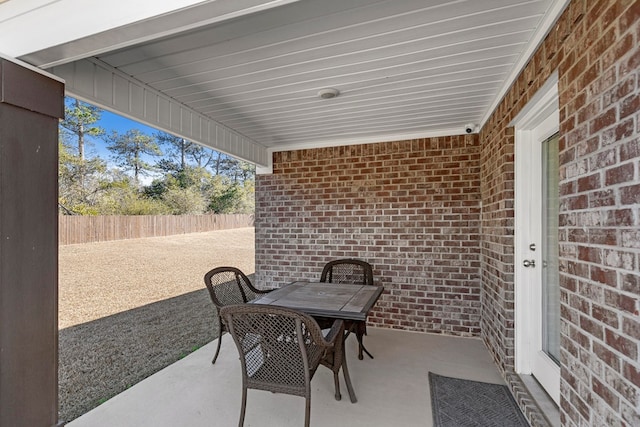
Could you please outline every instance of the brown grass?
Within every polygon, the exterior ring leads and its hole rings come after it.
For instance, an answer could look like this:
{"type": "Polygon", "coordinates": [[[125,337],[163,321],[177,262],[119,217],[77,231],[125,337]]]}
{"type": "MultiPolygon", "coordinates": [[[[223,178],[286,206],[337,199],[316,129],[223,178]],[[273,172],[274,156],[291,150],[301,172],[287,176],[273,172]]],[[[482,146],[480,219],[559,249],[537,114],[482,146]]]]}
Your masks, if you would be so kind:
{"type": "Polygon", "coordinates": [[[60,343],[59,358],[60,420],[70,421],[130,386],[168,365],[215,338],[217,334],[212,305],[204,286],[203,276],[209,269],[224,265],[236,266],[248,274],[254,273],[254,228],[243,228],[185,235],[62,246],[59,253],[59,315],[60,343]]]}

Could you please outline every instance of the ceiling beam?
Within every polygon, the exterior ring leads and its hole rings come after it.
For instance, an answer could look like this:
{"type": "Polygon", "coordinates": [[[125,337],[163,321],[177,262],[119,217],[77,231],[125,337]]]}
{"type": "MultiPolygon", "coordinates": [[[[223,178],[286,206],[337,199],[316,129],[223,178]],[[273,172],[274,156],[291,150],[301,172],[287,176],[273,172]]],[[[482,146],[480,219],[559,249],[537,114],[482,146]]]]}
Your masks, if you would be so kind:
{"type": "Polygon", "coordinates": [[[65,80],[66,93],[71,96],[161,130],[239,158],[263,166],[269,165],[270,155],[266,147],[252,140],[146,85],[96,59],[85,59],[79,61],[54,67],[47,71],[65,80]]]}

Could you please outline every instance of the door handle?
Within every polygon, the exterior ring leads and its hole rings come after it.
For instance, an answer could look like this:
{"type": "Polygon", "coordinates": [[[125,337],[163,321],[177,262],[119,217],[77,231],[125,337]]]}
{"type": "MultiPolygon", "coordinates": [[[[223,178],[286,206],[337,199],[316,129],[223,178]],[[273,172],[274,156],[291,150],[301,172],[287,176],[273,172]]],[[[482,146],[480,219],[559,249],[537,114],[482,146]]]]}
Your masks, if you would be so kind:
{"type": "Polygon", "coordinates": [[[528,268],[529,267],[535,267],[535,260],[526,260],[526,258],[523,262],[523,266],[528,268]]]}

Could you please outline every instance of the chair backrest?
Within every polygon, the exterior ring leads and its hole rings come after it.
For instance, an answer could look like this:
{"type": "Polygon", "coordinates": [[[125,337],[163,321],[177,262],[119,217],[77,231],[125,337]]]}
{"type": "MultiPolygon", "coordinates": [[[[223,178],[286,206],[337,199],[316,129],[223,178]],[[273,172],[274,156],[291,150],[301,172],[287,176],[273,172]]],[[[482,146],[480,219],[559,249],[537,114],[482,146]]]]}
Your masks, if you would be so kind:
{"type": "Polygon", "coordinates": [[[218,308],[228,305],[245,303],[256,298],[257,294],[257,289],[255,289],[246,275],[240,270],[234,267],[218,267],[207,272],[204,277],[205,283],[214,304],[218,308]]]}
{"type": "Polygon", "coordinates": [[[243,373],[243,381],[246,387],[276,392],[308,397],[310,392],[310,381],[323,356],[326,346],[321,345],[324,341],[321,330],[313,318],[294,310],[275,306],[256,304],[240,304],[227,306],[221,309],[221,315],[236,344],[240,357],[243,373]]]}
{"type": "Polygon", "coordinates": [[[320,280],[321,282],[336,283],[347,283],[356,284],[373,285],[373,274],[371,265],[365,261],[354,259],[340,259],[331,261],[324,266],[320,280]]]}

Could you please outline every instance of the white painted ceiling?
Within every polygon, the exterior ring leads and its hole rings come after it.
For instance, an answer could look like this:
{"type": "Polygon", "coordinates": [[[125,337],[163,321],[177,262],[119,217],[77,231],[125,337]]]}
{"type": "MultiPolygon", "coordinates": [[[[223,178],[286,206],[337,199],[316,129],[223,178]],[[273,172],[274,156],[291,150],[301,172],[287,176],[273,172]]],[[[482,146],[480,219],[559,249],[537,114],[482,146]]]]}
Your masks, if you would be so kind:
{"type": "MultiPolygon", "coordinates": [[[[117,12],[119,4],[142,4],[146,2],[95,2],[75,0],[11,0],[0,5],[0,52],[54,73],[57,69],[87,59],[141,85],[230,130],[267,151],[464,133],[465,124],[482,125],[566,4],[566,0],[306,0],[294,1],[224,0],[197,2],[191,0],[150,2],[156,7],[146,13],[140,6],[129,12],[117,12]],[[334,99],[320,99],[317,94],[323,88],[335,88],[341,93],[334,99]],[[66,38],[58,23],[75,28],[66,38]],[[44,18],[53,28],[36,25],[44,18]]],[[[118,111],[112,104],[102,106],[118,111]]]]}

